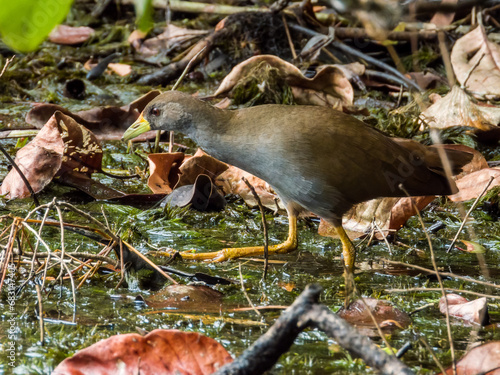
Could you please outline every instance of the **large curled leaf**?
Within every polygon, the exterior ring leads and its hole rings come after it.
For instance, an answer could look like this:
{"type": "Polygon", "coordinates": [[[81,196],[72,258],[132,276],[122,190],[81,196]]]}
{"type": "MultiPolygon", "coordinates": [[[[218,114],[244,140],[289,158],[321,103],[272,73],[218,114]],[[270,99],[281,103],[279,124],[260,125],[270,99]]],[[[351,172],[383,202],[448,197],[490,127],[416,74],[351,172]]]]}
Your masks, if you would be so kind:
{"type": "Polygon", "coordinates": [[[18,0],[14,1],[0,0],[0,33],[2,41],[13,49],[22,52],[27,52],[34,51],[46,38],[55,26],[62,22],[67,14],[73,1],[71,0],[18,0]]]}

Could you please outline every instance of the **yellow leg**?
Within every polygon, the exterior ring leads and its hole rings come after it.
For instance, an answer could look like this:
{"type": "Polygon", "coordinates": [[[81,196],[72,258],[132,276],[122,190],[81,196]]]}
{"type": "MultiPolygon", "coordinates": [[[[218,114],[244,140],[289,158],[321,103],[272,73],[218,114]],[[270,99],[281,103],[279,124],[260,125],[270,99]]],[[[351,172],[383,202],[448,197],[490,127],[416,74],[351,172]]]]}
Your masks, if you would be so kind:
{"type": "Polygon", "coordinates": [[[345,288],[345,292],[344,307],[347,308],[354,297],[355,290],[354,271],[356,253],[356,249],[340,223],[334,226],[339,236],[342,243],[343,250],[343,254],[345,270],[344,274],[345,288]]]}
{"type": "Polygon", "coordinates": [[[356,250],[352,242],[345,231],[341,224],[334,227],[336,231],[339,236],[342,243],[344,263],[346,268],[349,272],[353,273],[355,264],[356,250]]]}
{"type": "MultiPolygon", "coordinates": [[[[220,262],[232,259],[243,257],[260,255],[264,255],[264,246],[253,246],[255,247],[226,248],[216,252],[195,253],[191,251],[180,252],[183,259],[196,260],[200,260],[216,262],[220,262]]],[[[289,230],[288,237],[284,242],[277,245],[272,245],[268,247],[268,253],[271,254],[291,252],[297,248],[297,217],[294,215],[289,213],[288,217],[289,219],[289,230]]]]}

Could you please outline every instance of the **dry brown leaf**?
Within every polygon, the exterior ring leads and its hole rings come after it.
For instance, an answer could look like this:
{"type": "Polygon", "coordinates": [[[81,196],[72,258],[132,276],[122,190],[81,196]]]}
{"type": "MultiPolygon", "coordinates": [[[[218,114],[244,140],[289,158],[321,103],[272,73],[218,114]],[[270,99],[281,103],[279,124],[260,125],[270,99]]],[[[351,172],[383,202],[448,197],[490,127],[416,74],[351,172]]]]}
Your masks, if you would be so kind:
{"type": "Polygon", "coordinates": [[[454,176],[454,180],[458,180],[471,173],[485,168],[488,168],[488,164],[482,153],[470,147],[464,145],[456,144],[450,144],[448,145],[444,145],[445,148],[455,150],[467,152],[474,155],[469,163],[462,167],[462,172],[454,176]]]}
{"type": "Polygon", "coordinates": [[[54,29],[49,36],[49,40],[54,43],[58,44],[69,45],[80,44],[88,40],[95,32],[93,28],[83,26],[79,27],[73,27],[65,25],[57,25],[54,29]]]}
{"type": "MultiPolygon", "coordinates": [[[[500,341],[494,341],[475,347],[465,354],[458,362],[456,368],[456,375],[477,375],[481,374],[486,375],[500,375],[500,341]]],[[[454,374],[452,366],[446,370],[446,375],[452,375],[454,374]]],[[[442,373],[438,375],[443,375],[442,373]]]]}
{"type": "Polygon", "coordinates": [[[90,375],[98,374],[102,375],[121,374],[160,374],[169,375],[180,374],[203,375],[211,374],[227,363],[233,362],[231,356],[217,341],[194,332],[187,333],[176,330],[165,330],[157,329],[144,336],[132,333],[116,335],[101,341],[77,352],[76,354],[60,363],[52,374],[57,375],[90,375]]]}
{"type": "Polygon", "coordinates": [[[139,30],[135,30],[129,35],[128,40],[129,44],[137,51],[140,47],[143,41],[146,37],[148,32],[144,32],[139,30]]]}
{"type": "MultiPolygon", "coordinates": [[[[452,23],[455,16],[455,13],[447,13],[437,12],[432,18],[429,22],[437,26],[438,27],[443,27],[451,24],[452,23]]],[[[455,4],[459,1],[457,0],[442,0],[440,4],[455,4]]]]}
{"type": "MultiPolygon", "coordinates": [[[[471,301],[469,301],[465,298],[456,294],[447,294],[448,311],[449,315],[455,318],[468,322],[483,325],[487,325],[489,322],[488,307],[486,298],[484,297],[471,301]]],[[[442,314],[446,314],[446,307],[444,297],[442,297],[439,302],[439,309],[442,314]]]]}
{"type": "Polygon", "coordinates": [[[436,101],[428,108],[420,114],[420,119],[423,123],[422,127],[426,126],[441,129],[453,126],[462,126],[473,127],[483,131],[487,131],[495,128],[500,121],[500,107],[487,107],[477,105],[469,95],[458,86],[454,86],[450,92],[444,97],[436,101]]]}
{"type": "Polygon", "coordinates": [[[468,91],[478,98],[495,99],[500,98],[500,45],[488,40],[485,30],[483,26],[479,26],[458,40],[453,47],[451,54],[451,62],[456,76],[461,85],[465,85],[468,91]]]}
{"type": "MultiPolygon", "coordinates": [[[[128,75],[132,72],[132,68],[130,65],[121,63],[109,63],[106,68],[106,73],[109,74],[114,73],[118,75],[123,77],[128,75]]],[[[92,62],[89,60],[84,64],[84,68],[89,71],[96,67],[99,64],[92,62]]]]}
{"type": "Polygon", "coordinates": [[[129,41],[139,54],[143,55],[145,57],[150,57],[156,55],[161,52],[166,52],[178,48],[180,49],[185,48],[190,44],[192,40],[200,36],[205,35],[210,31],[189,29],[178,27],[172,24],[170,24],[166,27],[164,32],[153,38],[145,40],[142,44],[137,42],[144,38],[144,35],[139,33],[135,34],[133,39],[129,38],[129,41]]]}
{"type": "Polygon", "coordinates": [[[407,74],[412,78],[412,80],[416,82],[419,87],[424,90],[428,89],[433,88],[438,84],[443,84],[447,85],[447,81],[442,77],[432,73],[428,72],[411,72],[407,74]]]}
{"type": "MultiPolygon", "coordinates": [[[[234,67],[230,73],[226,76],[213,96],[217,96],[227,94],[237,85],[239,81],[248,76],[257,67],[263,63],[278,70],[280,75],[284,77],[286,83],[291,87],[295,100],[300,104],[326,105],[338,109],[342,109],[342,106],[351,106],[353,103],[354,91],[349,81],[344,72],[344,70],[334,65],[327,65],[318,70],[317,74],[311,79],[305,77],[297,67],[273,55],[259,55],[246,60],[234,67]]],[[[363,69],[360,64],[348,67],[350,71],[361,72],[363,69]]]]}
{"type": "MultiPolygon", "coordinates": [[[[55,112],[35,138],[18,152],[15,161],[29,182],[35,192],[39,192],[52,181],[53,177],[59,177],[63,180],[65,174],[80,174],[89,176],[94,172],[101,169],[102,150],[96,137],[87,129],[68,116],[60,112],[55,112]]],[[[23,198],[30,195],[29,191],[14,168],[7,175],[0,188],[0,194],[6,194],[10,198],[23,198]]]]}
{"type": "Polygon", "coordinates": [[[197,177],[201,174],[207,174],[213,181],[223,172],[228,169],[228,165],[206,154],[199,148],[195,154],[195,155],[185,158],[180,167],[180,173],[179,180],[175,186],[176,188],[182,186],[194,184],[197,177]]]}
{"type": "MultiPolygon", "coordinates": [[[[344,216],[342,222],[344,228],[351,239],[357,238],[367,234],[374,230],[377,238],[381,238],[385,235],[398,230],[403,226],[410,217],[416,214],[410,199],[414,199],[413,200],[419,210],[421,210],[434,200],[435,196],[420,196],[422,197],[402,198],[392,198],[388,197],[375,199],[360,203],[352,207],[344,216]],[[382,230],[383,235],[375,228],[374,223],[382,230]]],[[[321,219],[318,233],[323,236],[338,238],[338,234],[332,225],[321,219]]]]}
{"type": "MultiPolygon", "coordinates": [[[[38,128],[42,128],[45,124],[56,111],[60,111],[66,115],[71,117],[77,122],[93,132],[100,140],[118,140],[122,138],[123,133],[138,117],[147,104],[153,99],[161,93],[157,90],[153,90],[125,106],[119,107],[112,106],[92,108],[93,109],[73,113],[63,107],[54,104],[46,103],[34,103],[32,108],[26,116],[26,122],[38,128]]],[[[156,135],[156,131],[150,131],[139,136],[133,141],[139,141],[152,138],[156,135]]]]}
{"type": "Polygon", "coordinates": [[[132,67],[130,65],[121,63],[111,63],[109,64],[108,65],[108,69],[109,69],[118,75],[122,77],[129,75],[132,71],[132,67]]]}
{"type": "Polygon", "coordinates": [[[494,187],[500,185],[500,168],[486,168],[469,174],[455,182],[459,190],[458,193],[449,196],[449,199],[455,202],[459,202],[477,198],[481,193],[489,182],[492,177],[493,181],[487,190],[491,190],[494,187]]]}
{"type": "MultiPolygon", "coordinates": [[[[55,118],[47,123],[40,131],[35,138],[24,147],[17,152],[15,162],[28,180],[35,193],[40,191],[51,182],[61,165],[64,146],[55,118]]],[[[5,195],[9,198],[23,198],[30,195],[29,191],[15,169],[12,169],[5,178],[0,188],[0,194],[5,195]]]]}
{"type": "Polygon", "coordinates": [[[343,307],[339,310],[337,314],[348,322],[354,325],[364,333],[370,336],[378,335],[374,328],[376,327],[368,311],[370,311],[378,324],[383,325],[383,330],[391,330],[397,328],[404,329],[411,324],[411,319],[407,313],[392,306],[388,301],[380,300],[373,298],[363,298],[364,301],[358,300],[351,303],[347,308],[343,307]],[[387,324],[390,320],[393,324],[387,324]]]}
{"type": "Polygon", "coordinates": [[[285,212],[285,208],[274,191],[268,183],[257,177],[234,166],[229,166],[229,168],[216,179],[216,185],[222,188],[225,194],[235,194],[240,195],[248,206],[253,207],[257,207],[257,202],[249,188],[242,179],[244,176],[254,188],[263,206],[271,210],[276,211],[278,208],[281,212],[285,212]]]}
{"type": "Polygon", "coordinates": [[[184,153],[176,152],[178,153],[165,153],[149,154],[148,159],[150,172],[150,176],[148,179],[148,187],[156,194],[170,194],[177,183],[179,178],[179,168],[184,158],[184,153]]]}

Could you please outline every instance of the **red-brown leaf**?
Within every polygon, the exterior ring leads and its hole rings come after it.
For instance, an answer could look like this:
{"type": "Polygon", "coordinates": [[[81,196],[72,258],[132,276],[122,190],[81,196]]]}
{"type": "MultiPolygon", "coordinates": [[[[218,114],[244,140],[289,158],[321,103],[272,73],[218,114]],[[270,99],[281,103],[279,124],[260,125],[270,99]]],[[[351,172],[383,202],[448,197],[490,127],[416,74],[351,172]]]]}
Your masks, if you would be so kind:
{"type": "Polygon", "coordinates": [[[231,356],[219,343],[212,339],[197,333],[187,333],[176,330],[163,330],[157,329],[144,336],[134,333],[113,336],[78,352],[72,357],[65,360],[59,364],[52,375],[92,375],[131,374],[194,375],[209,375],[225,364],[232,362],[231,356]]]}

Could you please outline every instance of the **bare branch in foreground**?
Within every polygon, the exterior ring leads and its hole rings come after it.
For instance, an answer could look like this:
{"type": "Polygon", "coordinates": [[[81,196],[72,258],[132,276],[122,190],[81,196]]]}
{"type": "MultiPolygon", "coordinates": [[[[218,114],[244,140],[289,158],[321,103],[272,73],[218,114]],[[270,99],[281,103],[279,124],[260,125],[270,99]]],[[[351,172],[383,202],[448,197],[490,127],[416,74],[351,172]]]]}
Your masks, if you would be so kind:
{"type": "Polygon", "coordinates": [[[338,344],[349,351],[352,355],[363,359],[367,365],[374,368],[387,375],[410,375],[415,373],[397,358],[386,353],[373,344],[371,340],[323,305],[318,303],[319,296],[322,289],[319,285],[309,285],[288,309],[284,311],[280,317],[270,329],[239,357],[219,370],[213,375],[255,375],[262,374],[273,366],[282,354],[289,350],[298,334],[307,328],[316,328],[324,332],[331,338],[336,340],[338,344]]]}

